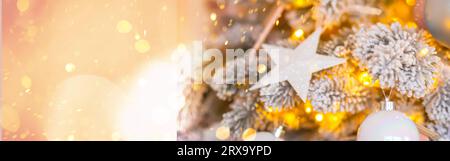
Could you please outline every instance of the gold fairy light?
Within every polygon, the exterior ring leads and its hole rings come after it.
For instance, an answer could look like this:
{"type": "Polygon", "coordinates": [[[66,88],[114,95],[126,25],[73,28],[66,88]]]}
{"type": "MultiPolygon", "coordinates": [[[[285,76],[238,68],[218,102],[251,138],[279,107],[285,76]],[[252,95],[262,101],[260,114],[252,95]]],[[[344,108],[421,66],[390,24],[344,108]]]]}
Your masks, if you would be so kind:
{"type": "Polygon", "coordinates": [[[324,117],[322,113],[319,113],[315,115],[315,120],[318,122],[322,122],[324,117]]]}
{"type": "Polygon", "coordinates": [[[444,23],[446,28],[447,29],[449,29],[446,31],[450,30],[450,18],[446,18],[444,23]]]}
{"type": "Polygon", "coordinates": [[[267,70],[267,66],[263,64],[259,64],[258,67],[257,71],[259,72],[257,73],[261,73],[259,74],[266,72],[267,70]]]}
{"type": "Polygon", "coordinates": [[[429,50],[428,48],[424,48],[420,50],[419,53],[419,57],[425,57],[427,54],[428,56],[429,50]]]}
{"type": "Polygon", "coordinates": [[[255,139],[256,135],[256,130],[252,128],[249,128],[245,130],[242,135],[242,139],[245,141],[251,141],[255,139]]]}
{"type": "Polygon", "coordinates": [[[216,131],[216,138],[220,140],[225,140],[229,138],[230,134],[230,129],[227,127],[222,127],[224,126],[217,128],[216,131]]]}
{"type": "Polygon", "coordinates": [[[225,4],[220,4],[219,7],[222,11],[225,7],[225,4]]]}
{"type": "Polygon", "coordinates": [[[417,28],[418,27],[416,23],[412,21],[408,21],[410,22],[407,22],[406,26],[410,28],[417,28]]]}
{"type": "Polygon", "coordinates": [[[294,32],[294,36],[298,39],[302,38],[304,34],[304,31],[301,29],[299,29],[294,32]]]}
{"type": "Polygon", "coordinates": [[[308,114],[312,112],[312,106],[310,102],[311,101],[306,101],[305,106],[304,104],[305,108],[305,112],[308,114]]]}
{"type": "Polygon", "coordinates": [[[216,13],[211,13],[210,16],[211,21],[216,21],[217,17],[216,13]]]}
{"type": "Polygon", "coordinates": [[[314,0],[293,0],[292,4],[296,7],[301,8],[303,8],[311,6],[313,4],[314,0]]]}
{"type": "Polygon", "coordinates": [[[416,0],[405,0],[406,4],[410,6],[414,6],[416,4],[416,0]]]}
{"type": "Polygon", "coordinates": [[[363,82],[363,85],[367,86],[371,85],[372,79],[372,78],[369,74],[368,72],[362,72],[359,77],[359,80],[362,84],[363,82]]]}
{"type": "Polygon", "coordinates": [[[284,115],[284,121],[287,125],[292,126],[294,126],[297,122],[297,115],[296,117],[295,113],[288,113],[284,115]]]}

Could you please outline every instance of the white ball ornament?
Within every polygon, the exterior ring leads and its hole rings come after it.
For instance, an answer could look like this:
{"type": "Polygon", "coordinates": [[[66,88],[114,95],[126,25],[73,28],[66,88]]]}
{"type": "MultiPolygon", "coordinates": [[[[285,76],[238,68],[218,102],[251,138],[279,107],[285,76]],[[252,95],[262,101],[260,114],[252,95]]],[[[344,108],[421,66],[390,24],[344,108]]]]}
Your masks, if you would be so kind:
{"type": "Polygon", "coordinates": [[[278,139],[273,133],[267,132],[257,132],[255,137],[254,140],[255,141],[279,141],[279,137],[278,139]]]}
{"type": "Polygon", "coordinates": [[[394,110],[393,102],[386,101],[384,109],[378,112],[372,114],[367,117],[363,122],[359,128],[357,136],[357,141],[419,141],[420,137],[419,132],[414,122],[408,118],[405,114],[394,110]]]}
{"type": "Polygon", "coordinates": [[[450,49],[450,30],[448,20],[450,17],[450,0],[417,0],[414,10],[414,14],[417,24],[421,27],[427,29],[440,44],[450,49]]]}

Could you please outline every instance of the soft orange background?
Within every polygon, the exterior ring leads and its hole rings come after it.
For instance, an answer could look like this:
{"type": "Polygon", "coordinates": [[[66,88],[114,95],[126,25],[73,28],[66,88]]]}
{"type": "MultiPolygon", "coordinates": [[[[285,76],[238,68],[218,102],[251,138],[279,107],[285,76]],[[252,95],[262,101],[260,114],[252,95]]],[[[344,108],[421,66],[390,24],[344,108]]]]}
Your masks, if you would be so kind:
{"type": "MultiPolygon", "coordinates": [[[[186,43],[199,38],[205,32],[204,21],[208,20],[208,15],[204,13],[201,1],[192,0],[34,0],[2,0],[2,44],[1,75],[2,135],[2,140],[129,140],[123,136],[130,132],[117,127],[121,122],[117,114],[135,104],[120,100],[135,97],[138,93],[132,93],[138,81],[144,84],[158,83],[160,78],[148,78],[156,75],[140,78],[142,71],[150,71],[149,66],[167,61],[172,51],[181,43],[186,43]],[[128,22],[123,25],[118,22],[128,22]]],[[[153,86],[144,91],[152,93],[143,93],[137,97],[150,97],[153,93],[160,93],[153,86]]],[[[141,128],[153,126],[144,124],[134,129],[138,133],[141,128]]],[[[143,103],[150,108],[152,102],[143,103]]],[[[136,122],[131,121],[127,126],[132,126],[136,122]]],[[[158,68],[165,68],[164,64],[158,68]]]]}

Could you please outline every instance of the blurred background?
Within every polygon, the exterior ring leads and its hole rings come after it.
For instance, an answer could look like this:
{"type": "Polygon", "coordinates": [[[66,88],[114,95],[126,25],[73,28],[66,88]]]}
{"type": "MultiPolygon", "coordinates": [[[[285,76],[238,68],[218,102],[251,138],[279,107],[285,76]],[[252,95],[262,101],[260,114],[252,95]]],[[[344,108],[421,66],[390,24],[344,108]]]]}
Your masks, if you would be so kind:
{"type": "Polygon", "coordinates": [[[207,29],[203,22],[209,20],[209,15],[204,13],[202,1],[194,0],[26,0],[2,0],[1,95],[1,140],[176,140],[176,118],[177,112],[184,102],[180,91],[176,85],[178,81],[175,63],[171,60],[172,52],[179,46],[202,38],[207,29]]]}

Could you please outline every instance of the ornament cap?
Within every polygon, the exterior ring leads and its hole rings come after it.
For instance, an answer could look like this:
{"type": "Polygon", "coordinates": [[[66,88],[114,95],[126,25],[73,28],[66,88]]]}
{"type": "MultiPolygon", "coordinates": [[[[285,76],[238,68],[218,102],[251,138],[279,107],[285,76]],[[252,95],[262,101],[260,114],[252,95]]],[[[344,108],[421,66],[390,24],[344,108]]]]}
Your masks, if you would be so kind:
{"type": "Polygon", "coordinates": [[[391,100],[386,99],[382,106],[382,110],[387,111],[391,111],[395,110],[395,107],[394,102],[390,101],[391,100]]]}
{"type": "Polygon", "coordinates": [[[278,138],[279,138],[283,135],[285,131],[284,130],[284,126],[280,126],[275,130],[274,135],[278,138]]]}

